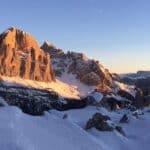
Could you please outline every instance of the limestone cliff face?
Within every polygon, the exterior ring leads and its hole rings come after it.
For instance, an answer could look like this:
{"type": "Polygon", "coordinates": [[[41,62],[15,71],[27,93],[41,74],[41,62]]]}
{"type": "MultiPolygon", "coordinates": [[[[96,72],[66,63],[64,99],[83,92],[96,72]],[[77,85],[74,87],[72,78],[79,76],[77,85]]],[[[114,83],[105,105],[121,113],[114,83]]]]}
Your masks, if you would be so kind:
{"type": "Polygon", "coordinates": [[[37,43],[33,37],[29,34],[25,32],[15,28],[9,28],[9,29],[0,35],[0,73],[1,75],[10,76],[18,76],[27,79],[48,82],[55,81],[55,77],[53,73],[50,61],[50,55],[45,53],[44,51],[40,49],[37,43]]]}

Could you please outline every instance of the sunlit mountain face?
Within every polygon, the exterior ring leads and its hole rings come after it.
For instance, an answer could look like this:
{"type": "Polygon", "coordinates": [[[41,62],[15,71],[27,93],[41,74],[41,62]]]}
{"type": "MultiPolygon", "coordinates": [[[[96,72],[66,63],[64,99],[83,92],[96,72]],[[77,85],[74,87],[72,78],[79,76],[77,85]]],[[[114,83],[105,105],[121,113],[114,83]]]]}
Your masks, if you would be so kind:
{"type": "Polygon", "coordinates": [[[2,75],[9,76],[18,76],[27,79],[31,79],[41,81],[46,81],[50,82],[54,80],[55,80],[55,78],[52,71],[50,60],[50,56],[42,51],[33,37],[29,34],[21,30],[14,28],[10,28],[0,35],[0,47],[1,51],[0,56],[0,63],[1,67],[0,72],[2,75]]]}
{"type": "Polygon", "coordinates": [[[150,84],[150,21],[149,17],[150,11],[150,1],[130,0],[123,1],[119,0],[54,0],[31,1],[31,0],[6,0],[0,2],[0,104],[0,150],[150,150],[150,84]]]}
{"type": "Polygon", "coordinates": [[[2,150],[47,150],[51,149],[56,150],[60,150],[64,149],[69,150],[100,150],[120,150],[120,146],[124,150],[149,150],[149,146],[150,115],[149,117],[150,109],[150,71],[140,71],[136,73],[122,74],[112,73],[99,61],[81,52],[69,51],[59,48],[50,42],[45,41],[40,47],[33,36],[21,29],[11,27],[0,35],[0,118],[1,122],[0,127],[0,146],[2,150]]]}

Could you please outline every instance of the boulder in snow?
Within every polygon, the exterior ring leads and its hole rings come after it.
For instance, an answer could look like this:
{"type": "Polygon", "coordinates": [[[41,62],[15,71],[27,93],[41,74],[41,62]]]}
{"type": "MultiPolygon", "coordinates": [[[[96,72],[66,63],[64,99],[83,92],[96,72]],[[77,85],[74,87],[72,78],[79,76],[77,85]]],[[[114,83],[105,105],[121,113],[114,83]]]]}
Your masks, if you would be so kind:
{"type": "Polygon", "coordinates": [[[107,122],[107,120],[110,120],[110,117],[108,116],[103,115],[100,113],[96,113],[96,115],[95,113],[91,119],[90,118],[86,125],[86,128],[87,130],[93,128],[93,127],[100,131],[113,131],[113,127],[110,126],[107,122]]]}

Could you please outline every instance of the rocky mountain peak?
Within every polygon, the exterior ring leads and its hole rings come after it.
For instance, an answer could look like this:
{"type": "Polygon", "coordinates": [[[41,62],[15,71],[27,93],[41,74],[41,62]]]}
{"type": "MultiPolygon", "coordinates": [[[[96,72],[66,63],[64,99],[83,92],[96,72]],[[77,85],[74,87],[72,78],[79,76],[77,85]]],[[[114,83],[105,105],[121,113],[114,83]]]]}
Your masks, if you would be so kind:
{"type": "Polygon", "coordinates": [[[41,81],[47,81],[49,82],[55,80],[50,61],[50,55],[45,53],[43,50],[41,50],[36,41],[30,34],[19,29],[17,29],[13,27],[12,27],[3,32],[0,36],[0,73],[1,75],[10,76],[18,76],[23,78],[41,81]]]}
{"type": "Polygon", "coordinates": [[[61,78],[64,74],[71,74],[75,76],[75,77],[83,83],[89,86],[93,86],[97,87],[100,91],[107,91],[109,90],[111,86],[113,86],[112,76],[107,69],[104,68],[98,61],[88,58],[85,54],[81,53],[71,52],[70,51],[67,53],[59,54],[59,50],[55,50],[55,54],[53,51],[53,56],[51,59],[54,71],[56,75],[57,76],[61,78]]]}
{"type": "Polygon", "coordinates": [[[16,48],[26,52],[26,51],[30,51],[32,47],[33,48],[37,50],[39,50],[39,47],[37,42],[36,41],[29,33],[25,32],[22,30],[12,27],[8,29],[0,35],[0,42],[1,46],[5,45],[10,47],[12,48],[16,48]]]}
{"type": "Polygon", "coordinates": [[[64,55],[64,51],[61,49],[56,48],[53,44],[47,41],[46,41],[42,44],[41,49],[42,49],[47,53],[49,53],[52,58],[58,57],[64,55]]]}
{"type": "Polygon", "coordinates": [[[57,48],[51,43],[47,41],[44,41],[44,42],[41,47],[41,49],[42,49],[47,52],[50,52],[48,51],[52,50],[57,48]]]}

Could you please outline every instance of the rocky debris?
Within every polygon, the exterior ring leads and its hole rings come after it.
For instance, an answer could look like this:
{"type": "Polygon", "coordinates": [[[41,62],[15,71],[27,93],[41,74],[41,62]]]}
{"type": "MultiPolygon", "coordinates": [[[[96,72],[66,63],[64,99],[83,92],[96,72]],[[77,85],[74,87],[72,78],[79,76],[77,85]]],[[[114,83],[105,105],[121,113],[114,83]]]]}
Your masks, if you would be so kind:
{"type": "Polygon", "coordinates": [[[120,89],[117,93],[119,96],[120,94],[120,96],[132,101],[135,101],[135,97],[128,92],[120,89]]]}
{"type": "Polygon", "coordinates": [[[125,133],[122,127],[118,126],[114,124],[110,124],[106,121],[108,121],[112,119],[108,116],[104,115],[100,113],[95,113],[91,119],[89,119],[86,125],[85,129],[88,130],[92,128],[95,128],[99,131],[112,131],[116,130],[118,132],[122,135],[125,136],[125,133]]]}
{"type": "Polygon", "coordinates": [[[120,102],[116,99],[112,97],[104,97],[101,102],[101,106],[106,108],[107,109],[111,111],[116,110],[120,107],[118,106],[121,105],[121,102],[120,102]]]}
{"type": "Polygon", "coordinates": [[[48,82],[55,81],[55,77],[52,70],[50,59],[50,55],[41,50],[38,45],[34,38],[29,34],[21,30],[14,28],[9,28],[8,30],[0,35],[0,74],[3,75],[12,77],[13,76],[18,76],[22,78],[48,82]]]}
{"type": "Polygon", "coordinates": [[[129,119],[127,115],[128,114],[124,114],[122,118],[121,118],[119,122],[122,123],[128,123],[129,121],[129,119]]]}
{"type": "Polygon", "coordinates": [[[138,119],[140,117],[138,116],[144,115],[144,112],[141,110],[137,110],[133,112],[132,115],[138,119]]]}
{"type": "Polygon", "coordinates": [[[96,115],[95,113],[91,119],[90,118],[86,125],[86,130],[93,128],[93,127],[100,131],[113,131],[113,127],[110,126],[107,122],[107,120],[110,120],[110,117],[103,115],[100,113],[96,113],[96,115]]]}
{"type": "Polygon", "coordinates": [[[137,108],[133,105],[129,105],[127,108],[131,111],[133,112],[137,110],[137,108]]]}
{"type": "Polygon", "coordinates": [[[119,100],[114,97],[109,96],[105,96],[101,101],[100,103],[102,107],[104,107],[109,110],[111,111],[123,108],[127,108],[130,103],[129,101],[125,100],[119,100]]]}
{"type": "Polygon", "coordinates": [[[85,108],[87,105],[87,101],[86,103],[85,99],[79,99],[81,100],[73,99],[64,98],[64,99],[60,101],[56,101],[51,104],[53,108],[58,109],[56,110],[63,111],[73,109],[78,109],[85,108]]]}

